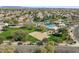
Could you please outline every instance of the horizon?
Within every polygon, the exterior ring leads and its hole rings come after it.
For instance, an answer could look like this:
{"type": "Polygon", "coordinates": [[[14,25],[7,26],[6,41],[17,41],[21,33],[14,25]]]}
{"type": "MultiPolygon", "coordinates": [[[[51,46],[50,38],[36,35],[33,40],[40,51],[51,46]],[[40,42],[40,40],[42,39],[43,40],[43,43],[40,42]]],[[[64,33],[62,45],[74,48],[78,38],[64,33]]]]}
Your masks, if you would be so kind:
{"type": "Polygon", "coordinates": [[[0,6],[0,8],[12,7],[17,7],[28,8],[79,8],[79,6],[0,6]]]}

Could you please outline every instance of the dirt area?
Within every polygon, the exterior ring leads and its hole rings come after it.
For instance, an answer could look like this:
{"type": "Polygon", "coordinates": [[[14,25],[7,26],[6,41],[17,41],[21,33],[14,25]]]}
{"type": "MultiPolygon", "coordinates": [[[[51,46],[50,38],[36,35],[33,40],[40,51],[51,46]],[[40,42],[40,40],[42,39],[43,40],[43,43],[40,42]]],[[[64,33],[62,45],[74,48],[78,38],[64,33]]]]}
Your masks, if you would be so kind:
{"type": "Polygon", "coordinates": [[[34,37],[39,40],[43,40],[44,38],[48,38],[49,37],[47,33],[48,32],[41,33],[43,32],[33,32],[28,34],[34,37]]]}

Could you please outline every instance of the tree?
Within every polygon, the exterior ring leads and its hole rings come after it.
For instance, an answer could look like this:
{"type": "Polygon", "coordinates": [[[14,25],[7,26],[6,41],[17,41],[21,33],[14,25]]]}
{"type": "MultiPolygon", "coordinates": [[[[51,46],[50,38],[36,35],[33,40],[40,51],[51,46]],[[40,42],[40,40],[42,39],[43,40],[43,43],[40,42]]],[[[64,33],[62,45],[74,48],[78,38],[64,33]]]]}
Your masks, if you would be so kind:
{"type": "Polygon", "coordinates": [[[48,38],[44,38],[42,41],[43,43],[47,43],[48,42],[48,38]]]}
{"type": "Polygon", "coordinates": [[[44,47],[40,49],[41,51],[41,53],[53,53],[55,50],[55,43],[53,41],[49,41],[44,47]]]}
{"type": "Polygon", "coordinates": [[[42,41],[38,41],[37,44],[37,45],[41,46],[39,45],[43,45],[43,42],[42,41]]]}
{"type": "Polygon", "coordinates": [[[6,39],[2,36],[0,36],[0,44],[1,44],[4,42],[2,41],[6,39]]]}
{"type": "Polygon", "coordinates": [[[13,39],[16,41],[25,41],[26,39],[27,33],[22,30],[20,30],[13,33],[13,39]]]}
{"type": "Polygon", "coordinates": [[[15,25],[19,23],[18,20],[12,19],[14,20],[10,20],[14,23],[12,24],[16,24],[15,25]]]}
{"type": "Polygon", "coordinates": [[[44,32],[46,31],[46,27],[42,26],[40,26],[41,31],[44,32]]]}
{"type": "Polygon", "coordinates": [[[7,21],[7,19],[3,21],[6,23],[10,24],[11,25],[15,25],[19,23],[18,20],[17,20],[13,18],[14,19],[8,19],[7,21]]]}
{"type": "Polygon", "coordinates": [[[27,24],[23,27],[25,27],[29,30],[31,30],[35,28],[35,25],[33,24],[27,24]]]}
{"type": "Polygon", "coordinates": [[[4,26],[2,30],[2,31],[6,31],[9,27],[8,26],[4,26]]]}
{"type": "Polygon", "coordinates": [[[45,32],[46,30],[47,29],[43,26],[37,26],[36,28],[36,32],[37,31],[45,32]]]}

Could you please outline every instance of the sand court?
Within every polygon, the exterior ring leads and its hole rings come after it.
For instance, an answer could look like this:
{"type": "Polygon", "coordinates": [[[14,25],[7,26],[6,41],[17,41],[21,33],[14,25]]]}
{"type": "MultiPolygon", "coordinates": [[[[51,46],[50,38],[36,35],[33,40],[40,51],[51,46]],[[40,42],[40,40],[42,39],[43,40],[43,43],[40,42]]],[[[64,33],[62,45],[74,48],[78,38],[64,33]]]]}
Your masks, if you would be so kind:
{"type": "Polygon", "coordinates": [[[41,33],[43,32],[33,32],[28,34],[34,37],[39,40],[43,40],[44,38],[48,38],[49,36],[48,37],[47,32],[41,33]]]}

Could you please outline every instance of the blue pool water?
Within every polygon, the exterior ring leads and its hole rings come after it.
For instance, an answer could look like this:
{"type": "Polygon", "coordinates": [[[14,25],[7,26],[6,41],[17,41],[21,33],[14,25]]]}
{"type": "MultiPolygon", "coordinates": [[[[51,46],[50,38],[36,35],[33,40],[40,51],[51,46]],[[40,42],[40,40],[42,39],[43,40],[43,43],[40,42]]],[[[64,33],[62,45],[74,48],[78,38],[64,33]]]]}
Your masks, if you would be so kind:
{"type": "Polygon", "coordinates": [[[48,24],[45,26],[49,29],[55,29],[53,28],[58,27],[54,24],[48,24]]]}

